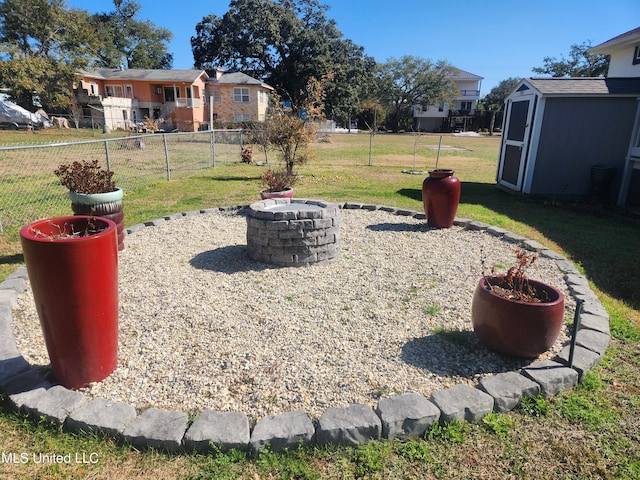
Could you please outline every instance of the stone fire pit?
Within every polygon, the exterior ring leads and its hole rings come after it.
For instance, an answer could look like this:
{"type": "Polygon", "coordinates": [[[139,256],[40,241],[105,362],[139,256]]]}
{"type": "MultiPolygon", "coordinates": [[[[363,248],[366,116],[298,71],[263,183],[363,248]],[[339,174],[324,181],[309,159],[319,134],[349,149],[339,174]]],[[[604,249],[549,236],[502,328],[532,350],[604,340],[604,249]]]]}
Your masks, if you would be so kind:
{"type": "Polygon", "coordinates": [[[250,205],[247,217],[247,253],[251,259],[280,266],[303,266],[319,263],[328,263],[338,257],[340,246],[340,209],[337,204],[319,200],[295,199],[274,199],[261,201],[250,205]]]}

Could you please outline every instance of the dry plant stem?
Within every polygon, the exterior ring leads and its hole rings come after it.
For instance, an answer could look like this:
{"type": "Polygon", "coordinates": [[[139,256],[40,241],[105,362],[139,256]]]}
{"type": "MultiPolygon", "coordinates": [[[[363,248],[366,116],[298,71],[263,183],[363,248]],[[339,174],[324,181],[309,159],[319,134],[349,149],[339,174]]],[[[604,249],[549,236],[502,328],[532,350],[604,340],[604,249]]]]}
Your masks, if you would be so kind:
{"type": "MultiPolygon", "coordinates": [[[[484,255],[481,250],[481,257],[482,273],[487,289],[503,297],[508,299],[530,303],[538,303],[548,301],[545,292],[540,292],[530,286],[526,273],[527,267],[533,264],[537,258],[537,254],[528,252],[521,249],[515,249],[514,252],[516,256],[516,264],[508,269],[501,284],[491,284],[489,279],[485,273],[486,268],[484,255]]],[[[491,276],[496,274],[494,266],[491,269],[491,276]]]]}
{"type": "Polygon", "coordinates": [[[93,216],[87,223],[85,229],[79,232],[74,232],[74,226],[67,223],[65,223],[63,228],[52,222],[48,222],[58,230],[58,233],[51,234],[47,234],[36,228],[30,228],[30,232],[37,237],[43,237],[51,241],[70,238],[79,238],[94,235],[104,230],[104,228],[98,228],[94,222],[95,218],[93,216]]]}

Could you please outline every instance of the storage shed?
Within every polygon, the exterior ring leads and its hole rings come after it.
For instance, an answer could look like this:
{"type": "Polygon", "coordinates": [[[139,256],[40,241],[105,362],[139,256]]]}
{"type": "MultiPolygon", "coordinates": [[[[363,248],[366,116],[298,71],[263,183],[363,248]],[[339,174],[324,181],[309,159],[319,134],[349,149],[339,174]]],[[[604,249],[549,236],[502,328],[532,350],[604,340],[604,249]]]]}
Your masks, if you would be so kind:
{"type": "Polygon", "coordinates": [[[504,128],[497,171],[497,185],[503,189],[529,194],[577,199],[585,199],[597,194],[602,201],[615,202],[618,197],[633,129],[637,114],[640,94],[640,78],[528,78],[522,80],[506,101],[504,128]],[[604,191],[600,188],[594,190],[592,172],[595,166],[607,167],[603,170],[612,174],[611,182],[604,191]]]}

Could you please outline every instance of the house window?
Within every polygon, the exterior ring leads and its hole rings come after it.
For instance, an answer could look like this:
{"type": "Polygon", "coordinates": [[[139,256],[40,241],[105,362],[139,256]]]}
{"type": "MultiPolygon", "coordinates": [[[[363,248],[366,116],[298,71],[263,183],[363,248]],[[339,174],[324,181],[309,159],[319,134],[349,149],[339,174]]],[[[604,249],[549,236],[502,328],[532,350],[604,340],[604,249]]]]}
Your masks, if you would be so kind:
{"type": "Polygon", "coordinates": [[[460,104],[460,110],[471,110],[472,106],[472,102],[470,101],[462,101],[460,104]]]}
{"type": "Polygon", "coordinates": [[[221,93],[220,89],[217,88],[212,90],[212,103],[219,104],[221,103],[221,93]]]}
{"type": "Polygon", "coordinates": [[[121,85],[106,85],[105,88],[105,92],[107,97],[123,97],[123,90],[121,85]]]}
{"type": "Polygon", "coordinates": [[[246,114],[235,114],[234,117],[234,122],[238,122],[249,121],[250,119],[250,115],[246,114]]]}
{"type": "Polygon", "coordinates": [[[132,85],[125,85],[125,97],[128,98],[133,98],[133,89],[132,85]]]}
{"type": "Polygon", "coordinates": [[[633,66],[634,65],[640,64],[640,45],[636,45],[634,50],[634,54],[632,62],[633,66]]]}
{"type": "Polygon", "coordinates": [[[234,98],[234,102],[239,103],[249,103],[249,89],[247,88],[234,88],[233,92],[234,98]]]}
{"type": "Polygon", "coordinates": [[[443,112],[445,108],[445,102],[440,102],[438,107],[438,111],[440,112],[443,112]]]}
{"type": "Polygon", "coordinates": [[[89,94],[95,96],[97,96],[99,93],[98,86],[95,82],[91,82],[89,85],[89,94]]]}
{"type": "Polygon", "coordinates": [[[175,95],[174,88],[172,87],[164,87],[164,97],[166,102],[171,102],[175,101],[175,95]]]}

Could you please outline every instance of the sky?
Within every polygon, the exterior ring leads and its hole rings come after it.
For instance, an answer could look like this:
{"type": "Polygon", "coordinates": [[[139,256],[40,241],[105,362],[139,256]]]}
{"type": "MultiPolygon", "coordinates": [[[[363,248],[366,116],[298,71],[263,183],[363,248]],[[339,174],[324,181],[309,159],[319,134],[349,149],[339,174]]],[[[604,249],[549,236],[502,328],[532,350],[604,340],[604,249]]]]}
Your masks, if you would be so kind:
{"type": "MultiPolygon", "coordinates": [[[[331,8],[325,14],[335,20],[345,39],[350,39],[378,62],[410,55],[434,61],[443,60],[458,68],[482,77],[481,96],[485,95],[501,81],[511,77],[533,77],[533,67],[544,67],[544,57],[568,57],[571,45],[589,41],[594,46],[640,26],[640,0],[537,0],[533,1],[491,0],[479,1],[401,0],[320,0],[331,8]]],[[[168,50],[174,57],[173,69],[191,69],[194,62],[190,44],[197,23],[210,14],[221,16],[228,12],[229,0],[197,0],[184,3],[174,0],[136,0],[141,6],[137,20],[151,20],[156,26],[169,29],[174,35],[168,50]]],[[[66,0],[69,6],[94,13],[111,12],[114,8],[112,0],[66,0]]]]}

